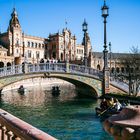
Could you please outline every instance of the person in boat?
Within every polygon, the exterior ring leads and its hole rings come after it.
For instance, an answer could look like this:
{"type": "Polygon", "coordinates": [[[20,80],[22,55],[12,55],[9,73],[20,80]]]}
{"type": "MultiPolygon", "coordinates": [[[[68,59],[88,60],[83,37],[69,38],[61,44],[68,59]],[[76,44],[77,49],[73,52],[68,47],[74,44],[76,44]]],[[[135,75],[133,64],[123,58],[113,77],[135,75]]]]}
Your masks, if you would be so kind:
{"type": "Polygon", "coordinates": [[[107,100],[107,106],[109,107],[113,107],[114,105],[114,98],[109,98],[111,99],[107,100]]]}
{"type": "Polygon", "coordinates": [[[121,104],[122,104],[122,108],[126,108],[125,107],[130,105],[129,101],[127,100],[123,100],[121,104]]]}
{"type": "Polygon", "coordinates": [[[107,101],[105,98],[101,101],[100,106],[101,110],[106,110],[108,108],[107,101]]]}
{"type": "Polygon", "coordinates": [[[115,98],[114,101],[114,109],[117,111],[121,111],[122,107],[121,103],[118,101],[119,100],[115,98]]]}
{"type": "Polygon", "coordinates": [[[19,89],[23,89],[24,88],[23,85],[20,85],[19,89]]]}

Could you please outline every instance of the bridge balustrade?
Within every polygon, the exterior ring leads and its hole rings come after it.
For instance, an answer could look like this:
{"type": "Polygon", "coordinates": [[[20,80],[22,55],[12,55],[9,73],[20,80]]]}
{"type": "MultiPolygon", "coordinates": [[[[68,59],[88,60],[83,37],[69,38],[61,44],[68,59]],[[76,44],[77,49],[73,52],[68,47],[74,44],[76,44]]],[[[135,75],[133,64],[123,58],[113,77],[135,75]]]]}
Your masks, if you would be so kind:
{"type": "Polygon", "coordinates": [[[56,140],[55,138],[40,130],[23,121],[7,112],[1,109],[0,110],[0,139],[3,140],[56,140]]]}
{"type": "Polygon", "coordinates": [[[87,75],[96,75],[98,77],[102,76],[102,72],[98,70],[92,68],[79,65],[70,64],[70,72],[73,73],[82,73],[83,75],[83,73],[87,75]]]}
{"type": "Polygon", "coordinates": [[[16,65],[14,66],[10,66],[2,68],[0,68],[0,77],[11,75],[20,74],[24,73],[23,72],[22,68],[23,70],[23,65],[16,65]]]}
{"type": "Polygon", "coordinates": [[[65,72],[66,66],[65,68],[65,64],[61,63],[43,63],[39,64],[34,64],[36,65],[30,64],[28,66],[28,73],[37,72],[65,72]]]}
{"type": "Polygon", "coordinates": [[[79,65],[71,64],[68,65],[68,67],[67,69],[66,63],[41,63],[37,64],[25,64],[12,66],[8,67],[0,68],[0,77],[2,77],[12,75],[16,75],[25,73],[29,73],[46,72],[61,72],[65,73],[66,72],[80,74],[89,75],[93,75],[97,77],[98,77],[102,76],[102,72],[98,70],[92,68],[79,65]],[[69,69],[68,71],[66,70],[69,69]]]}

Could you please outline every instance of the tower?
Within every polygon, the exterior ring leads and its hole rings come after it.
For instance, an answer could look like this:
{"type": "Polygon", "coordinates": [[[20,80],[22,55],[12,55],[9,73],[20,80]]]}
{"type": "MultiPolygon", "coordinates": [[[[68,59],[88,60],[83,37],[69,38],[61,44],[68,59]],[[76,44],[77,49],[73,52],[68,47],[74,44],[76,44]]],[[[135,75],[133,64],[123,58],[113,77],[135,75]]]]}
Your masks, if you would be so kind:
{"type": "Polygon", "coordinates": [[[10,42],[9,53],[9,55],[16,57],[14,58],[16,59],[22,56],[23,54],[23,43],[22,34],[22,30],[19,22],[18,15],[15,8],[14,8],[12,13],[11,16],[11,17],[8,28],[8,34],[10,42]]]}

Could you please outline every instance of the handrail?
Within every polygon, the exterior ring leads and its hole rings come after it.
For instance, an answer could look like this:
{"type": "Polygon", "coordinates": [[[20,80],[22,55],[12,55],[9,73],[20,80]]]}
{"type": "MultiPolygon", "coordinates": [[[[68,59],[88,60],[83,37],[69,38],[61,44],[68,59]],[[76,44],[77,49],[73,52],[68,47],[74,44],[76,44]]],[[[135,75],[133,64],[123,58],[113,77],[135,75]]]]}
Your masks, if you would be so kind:
{"type": "Polygon", "coordinates": [[[17,75],[27,73],[25,74],[29,73],[46,72],[58,72],[69,73],[73,73],[87,75],[92,75],[92,76],[94,75],[98,77],[101,77],[102,75],[102,71],[97,70],[92,68],[83,66],[82,65],[68,64],[67,66],[67,63],[41,63],[37,64],[29,64],[15,65],[7,67],[1,68],[0,69],[0,77],[8,76],[13,75],[17,75]]]}
{"type": "Polygon", "coordinates": [[[0,110],[0,122],[1,136],[1,140],[18,140],[16,139],[23,140],[55,140],[57,139],[44,132],[34,127],[18,118],[7,112],[1,109],[0,110]]]}

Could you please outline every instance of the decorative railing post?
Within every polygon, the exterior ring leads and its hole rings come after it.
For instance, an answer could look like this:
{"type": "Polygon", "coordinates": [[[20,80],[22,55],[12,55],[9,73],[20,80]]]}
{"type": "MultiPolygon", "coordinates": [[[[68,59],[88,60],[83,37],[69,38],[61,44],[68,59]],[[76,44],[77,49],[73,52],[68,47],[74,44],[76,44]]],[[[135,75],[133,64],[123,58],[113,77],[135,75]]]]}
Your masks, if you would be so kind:
{"type": "Polygon", "coordinates": [[[15,135],[12,137],[12,140],[20,140],[20,138],[15,135]]]}
{"type": "Polygon", "coordinates": [[[1,140],[4,140],[5,136],[6,127],[5,126],[1,126],[1,140]]]}
{"type": "Polygon", "coordinates": [[[28,65],[29,64],[25,63],[23,65],[23,73],[28,73],[28,65]]]}
{"type": "Polygon", "coordinates": [[[66,72],[69,73],[70,72],[69,65],[69,61],[66,61],[66,72]]]}
{"type": "Polygon", "coordinates": [[[11,131],[7,130],[6,130],[5,134],[7,135],[7,140],[11,140],[11,138],[13,135],[11,131]]]}

